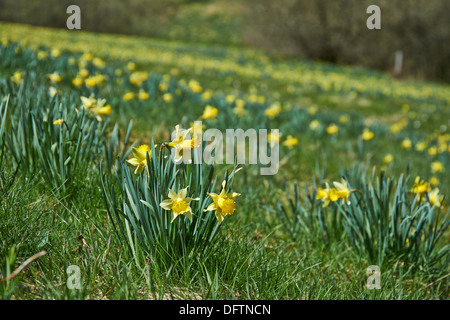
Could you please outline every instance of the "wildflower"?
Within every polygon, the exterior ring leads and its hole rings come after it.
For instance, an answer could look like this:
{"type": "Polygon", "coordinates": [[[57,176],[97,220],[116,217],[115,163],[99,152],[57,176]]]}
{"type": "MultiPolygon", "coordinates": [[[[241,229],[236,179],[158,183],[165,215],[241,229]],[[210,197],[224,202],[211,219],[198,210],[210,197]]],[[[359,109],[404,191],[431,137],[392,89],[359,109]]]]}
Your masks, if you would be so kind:
{"type": "Polygon", "coordinates": [[[325,183],[326,187],[325,189],[320,188],[317,188],[317,194],[316,199],[318,200],[322,200],[323,204],[323,208],[328,206],[330,201],[333,202],[337,201],[339,198],[339,196],[336,189],[334,187],[332,190],[327,182],[325,183]]]}
{"type": "Polygon", "coordinates": [[[386,154],[383,159],[383,162],[387,164],[392,162],[394,160],[394,156],[391,154],[386,154]]]}
{"type": "Polygon", "coordinates": [[[362,140],[367,141],[372,140],[374,136],[374,133],[368,129],[366,127],[363,131],[362,135],[361,136],[362,140]]]}
{"type": "Polygon", "coordinates": [[[86,69],[81,69],[80,71],[79,69],[78,75],[82,78],[87,78],[89,75],[89,71],[86,69]]]}
{"type": "Polygon", "coordinates": [[[128,92],[126,93],[122,96],[123,100],[128,101],[134,99],[135,95],[135,93],[133,92],[128,92]]]}
{"type": "Polygon", "coordinates": [[[21,72],[15,71],[17,72],[14,72],[13,76],[10,77],[11,81],[18,85],[19,84],[23,82],[23,74],[21,72]]]}
{"type": "Polygon", "coordinates": [[[87,97],[81,96],[80,99],[82,103],[82,107],[88,109],[92,108],[96,105],[97,101],[97,98],[96,100],[92,94],[90,97],[87,97]]]}
{"type": "Polygon", "coordinates": [[[190,80],[188,84],[189,89],[193,92],[195,93],[199,93],[203,91],[203,89],[201,85],[200,85],[198,81],[194,80],[190,80]]]}
{"type": "Polygon", "coordinates": [[[132,147],[132,153],[134,157],[126,161],[131,164],[131,165],[136,166],[135,174],[140,174],[145,167],[146,167],[147,161],[146,154],[148,153],[150,160],[151,158],[151,150],[149,146],[144,144],[144,145],[139,146],[139,148],[132,147]]]}
{"type": "Polygon", "coordinates": [[[337,125],[333,124],[331,124],[331,125],[327,127],[326,131],[329,135],[333,135],[337,133],[339,131],[339,127],[337,125]]]}
{"type": "Polygon", "coordinates": [[[291,148],[296,145],[297,145],[299,141],[298,142],[298,138],[296,138],[290,135],[289,134],[287,138],[283,143],[283,145],[291,148]]]}
{"type": "Polygon", "coordinates": [[[149,93],[146,92],[142,90],[140,90],[138,94],[138,98],[141,100],[147,100],[149,97],[149,93]]]}
{"type": "Polygon", "coordinates": [[[83,79],[78,77],[77,77],[72,80],[72,84],[76,87],[80,87],[83,83],[83,79]]]}
{"type": "Polygon", "coordinates": [[[349,188],[346,181],[343,179],[341,179],[341,182],[333,182],[333,184],[337,191],[337,194],[340,199],[343,199],[343,202],[347,203],[347,205],[351,204],[351,202],[349,200],[350,195],[356,190],[352,189],[349,189],[349,188]]]}
{"type": "Polygon", "coordinates": [[[422,141],[421,141],[417,143],[415,147],[416,150],[420,152],[422,152],[426,149],[427,145],[426,142],[422,141]]]}
{"type": "Polygon", "coordinates": [[[227,215],[232,215],[236,209],[235,204],[234,198],[240,196],[240,194],[234,192],[230,193],[226,193],[225,187],[226,185],[225,179],[222,184],[222,189],[220,194],[212,193],[207,194],[212,198],[213,202],[209,205],[205,211],[215,211],[216,218],[218,219],[219,225],[223,220],[227,215]]]}
{"type": "Polygon", "coordinates": [[[107,106],[99,106],[93,109],[92,110],[93,113],[97,115],[108,115],[112,113],[112,109],[110,105],[105,105],[107,106]]]}
{"type": "Polygon", "coordinates": [[[184,150],[194,149],[198,148],[201,144],[200,138],[196,135],[191,139],[187,139],[188,133],[189,135],[193,128],[186,129],[181,129],[179,125],[176,125],[175,130],[175,136],[174,140],[169,143],[168,146],[174,148],[175,154],[174,161],[177,162],[181,160],[183,156],[184,150]]]}
{"type": "Polygon", "coordinates": [[[38,60],[42,60],[47,58],[48,57],[48,53],[45,51],[39,51],[37,54],[37,56],[38,60]]]}
{"type": "Polygon", "coordinates": [[[193,199],[187,196],[187,188],[181,189],[178,194],[169,188],[168,198],[159,204],[165,210],[172,211],[172,218],[171,223],[180,215],[184,215],[190,219],[191,221],[192,217],[192,211],[189,204],[192,200],[199,200],[197,199],[193,199]]]}
{"type": "Polygon", "coordinates": [[[202,117],[202,119],[213,119],[218,115],[219,111],[217,108],[209,105],[207,105],[204,110],[202,117]]]}
{"type": "Polygon", "coordinates": [[[313,115],[317,113],[318,109],[316,106],[312,106],[308,108],[308,113],[311,115],[313,115]]]}
{"type": "Polygon", "coordinates": [[[432,206],[436,205],[436,207],[441,207],[443,200],[444,197],[439,194],[439,188],[436,188],[434,189],[428,193],[428,196],[430,203],[432,206]]]}
{"type": "Polygon", "coordinates": [[[92,63],[98,68],[103,69],[106,65],[105,61],[104,61],[100,58],[97,57],[93,59],[92,63]]]}
{"type": "Polygon", "coordinates": [[[313,131],[317,130],[320,126],[320,122],[318,120],[314,120],[310,122],[309,128],[313,131]]]}
{"type": "Polygon", "coordinates": [[[417,195],[418,193],[419,195],[419,199],[422,200],[427,192],[429,191],[430,187],[429,188],[429,183],[423,180],[421,180],[419,176],[417,176],[414,183],[413,188],[409,191],[417,195]]]}
{"type": "Polygon", "coordinates": [[[52,57],[57,58],[60,56],[61,52],[59,49],[55,48],[51,50],[51,53],[52,57]]]}
{"type": "Polygon", "coordinates": [[[206,92],[205,90],[201,96],[202,100],[206,100],[205,101],[210,99],[212,96],[212,94],[210,90],[206,90],[206,92]]]}
{"type": "Polygon", "coordinates": [[[430,147],[428,150],[428,154],[432,156],[434,156],[438,154],[438,149],[435,147],[430,147]]]}
{"type": "Polygon", "coordinates": [[[430,184],[435,187],[439,185],[439,179],[437,177],[433,176],[430,179],[430,184]]]}
{"type": "Polygon", "coordinates": [[[88,77],[90,78],[85,79],[85,83],[87,87],[96,87],[98,83],[96,78],[92,77],[88,77]]]}
{"type": "Polygon", "coordinates": [[[401,144],[401,147],[405,149],[410,149],[412,146],[412,142],[411,140],[407,138],[408,139],[404,139],[401,144]]]}
{"type": "Polygon", "coordinates": [[[48,75],[49,79],[53,82],[59,82],[63,79],[62,78],[59,74],[55,72],[55,73],[50,74],[48,75]]]}
{"type": "Polygon", "coordinates": [[[278,103],[273,103],[271,106],[264,111],[264,114],[270,118],[273,118],[279,114],[282,110],[282,108],[280,104],[278,103]]]}
{"type": "Polygon", "coordinates": [[[52,98],[58,93],[57,89],[51,86],[50,88],[49,86],[49,94],[51,98],[52,96],[52,98]]]}
{"type": "Polygon", "coordinates": [[[54,125],[60,125],[64,123],[66,121],[63,119],[58,119],[54,121],[53,124],[54,125]]]}
{"type": "Polygon", "coordinates": [[[130,75],[129,80],[133,85],[139,86],[145,81],[148,79],[148,73],[146,72],[134,72],[130,75]]]}
{"type": "Polygon", "coordinates": [[[164,102],[168,103],[172,101],[173,99],[172,94],[170,93],[165,93],[163,96],[163,98],[164,102]]]}
{"type": "Polygon", "coordinates": [[[433,173],[437,173],[445,171],[444,170],[444,165],[443,163],[439,161],[434,161],[436,162],[432,162],[431,166],[431,170],[433,173]]]}
{"type": "Polygon", "coordinates": [[[344,124],[349,122],[350,120],[350,116],[346,114],[344,115],[342,115],[338,117],[338,121],[340,124],[344,124]]]}
{"type": "Polygon", "coordinates": [[[127,69],[131,71],[134,71],[136,68],[136,64],[133,62],[128,62],[127,65],[127,69]]]}

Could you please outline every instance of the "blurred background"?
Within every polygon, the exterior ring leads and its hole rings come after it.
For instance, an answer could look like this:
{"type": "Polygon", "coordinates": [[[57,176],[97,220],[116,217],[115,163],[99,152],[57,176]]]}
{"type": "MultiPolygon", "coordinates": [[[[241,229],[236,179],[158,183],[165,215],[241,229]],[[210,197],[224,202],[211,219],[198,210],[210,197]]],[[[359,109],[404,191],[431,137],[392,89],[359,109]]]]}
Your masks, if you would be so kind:
{"type": "Polygon", "coordinates": [[[104,1],[80,0],[0,0],[0,20],[4,21],[59,28],[66,28],[66,8],[73,4],[80,6],[82,14],[81,24],[84,31],[125,34],[218,45],[249,46],[262,49],[276,57],[321,61],[345,65],[360,66],[390,72],[394,69],[395,52],[403,51],[403,65],[401,77],[416,78],[438,81],[450,82],[450,21],[449,17],[450,1],[446,0],[284,0],[112,0],[104,1]],[[372,3],[381,7],[381,30],[367,30],[366,21],[369,16],[365,11],[372,3]]]}

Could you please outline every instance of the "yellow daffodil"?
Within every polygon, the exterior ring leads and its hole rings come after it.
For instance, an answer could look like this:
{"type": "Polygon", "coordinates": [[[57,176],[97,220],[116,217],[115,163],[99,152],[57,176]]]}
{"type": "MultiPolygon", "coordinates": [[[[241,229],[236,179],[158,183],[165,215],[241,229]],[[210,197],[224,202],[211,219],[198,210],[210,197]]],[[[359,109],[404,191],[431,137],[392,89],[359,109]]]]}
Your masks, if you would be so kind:
{"type": "Polygon", "coordinates": [[[429,188],[429,183],[423,180],[422,181],[418,175],[415,180],[415,182],[412,189],[410,191],[415,194],[419,194],[419,199],[422,200],[425,196],[425,194],[429,191],[430,187],[429,188]]]}
{"type": "Polygon", "coordinates": [[[330,188],[328,183],[326,181],[325,185],[325,189],[320,188],[317,188],[317,194],[316,199],[318,200],[322,200],[323,204],[323,208],[328,206],[330,201],[333,202],[337,201],[339,198],[339,196],[336,189],[334,188],[330,188]]]}
{"type": "Polygon", "coordinates": [[[149,93],[146,92],[142,90],[140,90],[138,94],[138,98],[141,100],[147,100],[149,97],[149,93]]]}
{"type": "Polygon", "coordinates": [[[202,117],[202,119],[213,119],[218,115],[219,111],[217,108],[209,105],[207,105],[204,110],[202,117]]]}
{"type": "Polygon", "coordinates": [[[440,189],[436,188],[434,189],[428,193],[428,197],[432,206],[436,205],[436,207],[441,207],[443,200],[444,197],[439,194],[439,190],[440,189]]]}
{"type": "Polygon", "coordinates": [[[223,181],[222,185],[222,189],[220,194],[213,193],[209,193],[209,197],[210,196],[214,202],[209,205],[205,211],[214,211],[219,224],[224,220],[225,216],[233,214],[236,208],[234,198],[240,196],[240,194],[234,192],[230,193],[226,193],[225,187],[226,185],[226,181],[223,181]]]}
{"type": "Polygon", "coordinates": [[[172,101],[173,99],[172,94],[170,93],[165,93],[163,96],[163,98],[164,102],[168,103],[172,101]]]}
{"type": "Polygon", "coordinates": [[[55,72],[56,73],[49,74],[48,77],[50,80],[50,81],[55,82],[59,82],[63,79],[62,78],[59,74],[55,72]]]}
{"type": "Polygon", "coordinates": [[[314,120],[310,122],[309,127],[312,131],[313,131],[317,130],[320,126],[320,122],[318,120],[314,120]]]}
{"type": "Polygon", "coordinates": [[[128,62],[127,65],[127,69],[131,71],[134,71],[136,68],[136,64],[133,62],[128,62]]]}
{"type": "Polygon", "coordinates": [[[133,147],[132,150],[133,158],[126,160],[129,163],[134,166],[136,166],[136,169],[134,173],[137,174],[141,173],[144,168],[145,168],[147,164],[147,160],[146,156],[147,152],[151,160],[151,150],[150,146],[144,144],[144,145],[139,146],[139,148],[137,148],[133,147]]]}
{"type": "Polygon", "coordinates": [[[199,93],[203,91],[203,89],[201,85],[200,85],[198,81],[194,80],[190,80],[188,84],[189,89],[193,92],[195,93],[199,93]]]}
{"type": "Polygon", "coordinates": [[[434,156],[438,154],[438,148],[434,147],[430,147],[427,152],[428,152],[429,155],[434,156]]]}
{"type": "Polygon", "coordinates": [[[42,60],[47,58],[48,57],[48,53],[45,51],[38,51],[37,56],[38,60],[42,60]]]}
{"type": "Polygon", "coordinates": [[[209,90],[207,90],[203,92],[201,96],[202,100],[208,101],[207,100],[211,99],[212,95],[212,92],[209,90]]]}
{"type": "Polygon", "coordinates": [[[17,72],[14,72],[13,76],[10,77],[11,81],[18,85],[19,84],[23,82],[23,74],[21,72],[15,71],[17,72]]]}
{"type": "Polygon", "coordinates": [[[366,127],[363,131],[363,133],[361,135],[362,140],[367,141],[372,140],[374,137],[374,133],[368,129],[366,127]]]}
{"type": "Polygon", "coordinates": [[[442,162],[438,161],[435,161],[431,163],[431,170],[433,173],[437,173],[445,171],[444,170],[444,164],[442,162]]]}
{"type": "Polygon", "coordinates": [[[394,156],[391,154],[386,154],[383,159],[383,162],[387,164],[392,162],[394,160],[394,156]]]}
{"type": "Polygon", "coordinates": [[[89,71],[86,69],[80,69],[78,73],[79,77],[83,78],[87,78],[89,75],[89,71]]]}
{"type": "Polygon", "coordinates": [[[122,98],[124,101],[128,101],[134,99],[135,97],[135,93],[133,92],[129,92],[125,93],[122,97],[122,98]]]}
{"type": "Polygon", "coordinates": [[[332,124],[331,125],[327,127],[326,131],[329,135],[333,135],[337,133],[338,133],[339,129],[338,125],[332,124]]]}
{"type": "Polygon", "coordinates": [[[201,141],[198,136],[194,134],[194,137],[187,139],[188,133],[189,135],[194,128],[184,129],[180,129],[180,125],[176,125],[175,130],[175,138],[167,146],[174,148],[175,152],[174,161],[177,162],[181,160],[183,156],[185,150],[194,149],[198,148],[201,144],[201,141]]]}
{"type": "Polygon", "coordinates": [[[426,149],[427,145],[426,142],[422,141],[421,141],[417,143],[415,147],[416,150],[420,152],[422,152],[426,149]]]}
{"type": "Polygon", "coordinates": [[[347,204],[348,205],[352,203],[349,200],[350,195],[356,190],[352,189],[349,189],[348,185],[345,179],[341,179],[341,182],[333,182],[333,184],[335,188],[337,191],[338,197],[343,200],[343,202],[347,204]]]}
{"type": "Polygon", "coordinates": [[[54,125],[60,125],[64,123],[66,121],[63,119],[58,119],[54,121],[53,124],[54,125]]]}
{"type": "Polygon", "coordinates": [[[147,72],[134,72],[130,75],[129,79],[130,83],[131,83],[134,85],[139,86],[148,79],[148,75],[149,76],[147,72]]]}
{"type": "Polygon", "coordinates": [[[297,140],[299,139],[290,135],[288,135],[286,139],[286,140],[283,141],[283,145],[291,148],[296,145],[297,145],[299,141],[297,140]]]}
{"type": "Polygon", "coordinates": [[[311,115],[315,115],[317,113],[318,109],[316,106],[312,106],[308,108],[308,113],[311,115]]]}
{"type": "Polygon", "coordinates": [[[434,187],[438,186],[439,184],[439,179],[437,177],[433,176],[430,179],[430,184],[434,187]]]}
{"type": "Polygon", "coordinates": [[[53,87],[49,87],[49,94],[51,98],[52,96],[52,98],[58,93],[57,89],[53,87]]]}
{"type": "Polygon", "coordinates": [[[53,58],[58,58],[60,56],[61,52],[58,48],[55,48],[51,50],[51,54],[53,58]]]}
{"type": "Polygon", "coordinates": [[[97,68],[103,69],[106,65],[105,61],[104,61],[100,58],[99,57],[95,57],[92,62],[97,68]]]}
{"type": "Polygon", "coordinates": [[[270,118],[273,118],[279,114],[282,110],[282,108],[280,104],[278,103],[273,103],[269,108],[265,109],[264,114],[270,118]]]}
{"type": "Polygon", "coordinates": [[[84,82],[82,78],[77,77],[72,80],[72,84],[76,87],[80,87],[83,83],[84,82]]]}
{"type": "Polygon", "coordinates": [[[412,146],[412,141],[409,139],[407,138],[403,140],[401,144],[401,147],[405,149],[410,149],[412,146]]]}
{"type": "Polygon", "coordinates": [[[171,223],[180,215],[184,215],[191,220],[192,218],[192,211],[189,204],[192,200],[199,200],[197,199],[193,199],[187,196],[187,187],[182,189],[177,193],[170,189],[169,188],[168,198],[161,202],[160,205],[163,209],[172,212],[172,218],[171,223]]]}
{"type": "Polygon", "coordinates": [[[347,115],[342,115],[338,117],[338,122],[341,124],[345,124],[349,122],[350,120],[350,116],[346,114],[347,115]]]}

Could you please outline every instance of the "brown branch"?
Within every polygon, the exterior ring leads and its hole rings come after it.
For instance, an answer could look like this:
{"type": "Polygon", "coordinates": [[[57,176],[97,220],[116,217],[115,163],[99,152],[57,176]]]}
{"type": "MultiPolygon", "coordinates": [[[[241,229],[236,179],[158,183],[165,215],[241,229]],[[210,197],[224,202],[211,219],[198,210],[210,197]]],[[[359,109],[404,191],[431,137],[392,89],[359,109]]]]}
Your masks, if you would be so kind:
{"type": "Polygon", "coordinates": [[[14,278],[15,277],[29,264],[40,257],[46,255],[47,253],[46,251],[42,251],[34,255],[29,258],[24,262],[15,270],[7,277],[4,279],[0,279],[0,283],[8,281],[14,278]]]}

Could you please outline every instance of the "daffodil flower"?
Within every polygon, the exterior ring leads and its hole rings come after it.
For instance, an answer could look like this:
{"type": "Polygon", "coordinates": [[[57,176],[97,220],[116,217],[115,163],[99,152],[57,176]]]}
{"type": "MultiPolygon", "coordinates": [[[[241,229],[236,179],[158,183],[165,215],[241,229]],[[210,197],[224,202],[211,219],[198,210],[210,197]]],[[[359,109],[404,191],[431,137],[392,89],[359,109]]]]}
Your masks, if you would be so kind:
{"type": "Polygon", "coordinates": [[[169,190],[168,198],[160,203],[160,206],[165,210],[172,211],[172,218],[171,223],[180,215],[184,215],[191,220],[192,218],[192,211],[189,204],[192,200],[199,200],[197,199],[193,199],[187,196],[187,187],[182,189],[177,193],[170,189],[169,190]]]}
{"type": "Polygon", "coordinates": [[[344,202],[348,205],[352,204],[351,203],[349,200],[350,195],[356,190],[352,189],[349,189],[347,182],[343,179],[341,179],[341,182],[333,182],[333,184],[336,190],[337,190],[337,194],[340,199],[343,199],[343,203],[344,202]]]}
{"type": "Polygon", "coordinates": [[[441,207],[443,200],[444,197],[439,194],[439,188],[436,188],[431,191],[430,191],[428,195],[430,202],[432,206],[441,207]]]}
{"type": "Polygon", "coordinates": [[[236,208],[234,198],[235,198],[241,195],[235,192],[231,193],[226,193],[225,189],[226,181],[223,181],[222,185],[222,189],[220,194],[212,193],[207,193],[212,198],[213,202],[209,205],[205,211],[215,211],[216,218],[217,218],[220,225],[225,217],[225,216],[233,214],[236,208]]]}
{"type": "Polygon", "coordinates": [[[202,119],[213,119],[218,115],[219,111],[217,108],[209,105],[207,105],[204,110],[202,117],[202,119]]]}
{"type": "Polygon", "coordinates": [[[132,150],[133,158],[126,160],[129,163],[134,166],[136,166],[135,174],[140,174],[145,167],[146,167],[147,161],[146,155],[148,152],[150,160],[151,158],[151,150],[149,146],[147,145],[142,145],[138,148],[133,147],[132,150]]]}
{"type": "Polygon", "coordinates": [[[415,180],[415,182],[412,189],[410,191],[415,194],[419,194],[419,200],[423,200],[423,197],[424,199],[426,193],[430,190],[429,183],[423,180],[422,181],[418,175],[415,180]]]}
{"type": "Polygon", "coordinates": [[[198,148],[201,144],[201,142],[197,135],[190,139],[186,139],[187,135],[191,132],[193,128],[185,129],[181,129],[179,125],[176,125],[175,130],[175,136],[174,140],[169,143],[168,142],[168,146],[174,148],[175,152],[174,161],[177,162],[181,160],[183,156],[184,150],[194,149],[198,148]]]}

